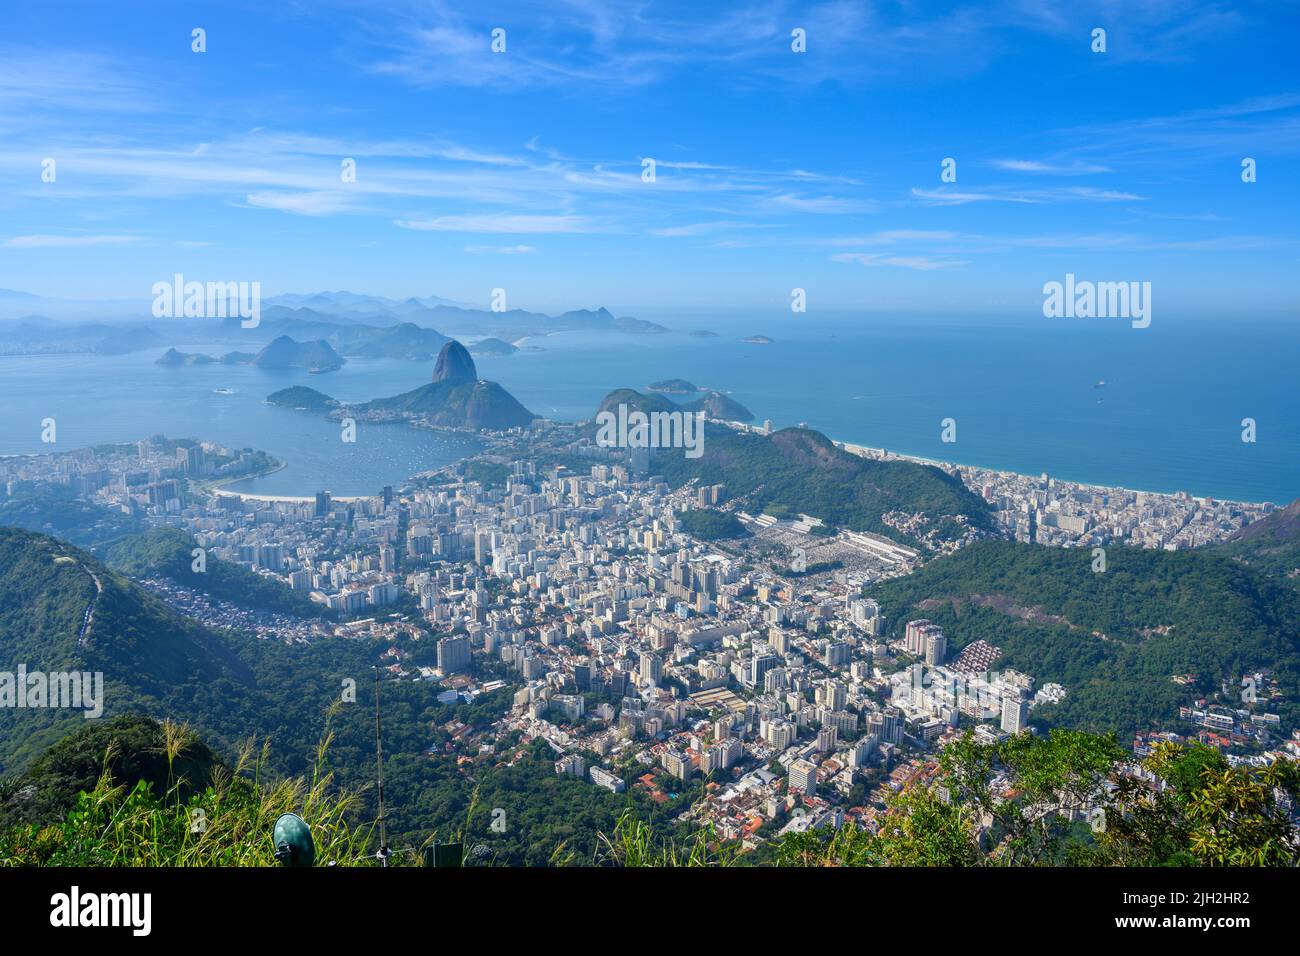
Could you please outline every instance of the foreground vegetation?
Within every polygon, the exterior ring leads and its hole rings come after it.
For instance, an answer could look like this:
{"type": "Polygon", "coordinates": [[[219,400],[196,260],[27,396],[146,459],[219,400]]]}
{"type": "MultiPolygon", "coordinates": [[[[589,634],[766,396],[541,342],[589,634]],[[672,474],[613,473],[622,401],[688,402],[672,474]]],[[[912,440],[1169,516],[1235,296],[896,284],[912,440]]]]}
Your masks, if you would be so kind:
{"type": "MultiPolygon", "coordinates": [[[[719,841],[710,828],[677,836],[630,805],[613,815],[588,852],[559,841],[532,864],[643,867],[775,865],[789,867],[854,866],[1293,866],[1300,862],[1300,845],[1287,805],[1300,795],[1300,771],[1289,761],[1259,771],[1233,768],[1211,748],[1163,745],[1139,765],[1109,737],[1058,730],[1046,737],[1023,734],[992,745],[977,743],[970,734],[944,749],[934,779],[890,795],[871,829],[857,825],[787,834],[757,852],[744,853],[735,842],[719,841]]],[[[310,777],[276,778],[266,771],[265,751],[245,746],[232,768],[225,767],[184,727],[132,717],[78,737],[41,766],[47,778],[67,771],[84,779],[87,758],[102,746],[101,771],[58,818],[46,823],[11,821],[0,828],[0,865],[81,866],[276,866],[270,835],[274,821],[284,812],[298,812],[311,826],[317,847],[317,865],[372,865],[377,836],[357,793],[337,785],[325,761],[332,737],[322,738],[310,777]]],[[[427,835],[418,846],[395,847],[393,865],[416,865],[433,841],[455,842],[463,865],[504,865],[513,862],[502,850],[480,789],[474,790],[460,824],[427,835]]],[[[10,807],[31,800],[38,785],[29,779],[0,783],[0,795],[10,807]]]]}
{"type": "Polygon", "coordinates": [[[166,722],[157,726],[159,751],[131,755],[131,759],[161,758],[167,769],[166,781],[159,787],[143,777],[117,782],[110,766],[125,755],[112,747],[104,753],[104,768],[91,788],[80,792],[63,820],[52,824],[17,824],[0,833],[0,865],[17,866],[171,867],[184,866],[232,867],[276,865],[271,837],[274,821],[285,812],[298,812],[313,829],[318,865],[356,865],[365,861],[369,829],[350,825],[348,820],[356,808],[356,796],[337,789],[323,762],[329,738],[322,742],[315,771],[310,778],[284,778],[270,782],[264,779],[264,755],[247,746],[233,767],[214,766],[207,784],[198,790],[181,772],[180,762],[196,748],[203,749],[186,727],[166,722]]]}

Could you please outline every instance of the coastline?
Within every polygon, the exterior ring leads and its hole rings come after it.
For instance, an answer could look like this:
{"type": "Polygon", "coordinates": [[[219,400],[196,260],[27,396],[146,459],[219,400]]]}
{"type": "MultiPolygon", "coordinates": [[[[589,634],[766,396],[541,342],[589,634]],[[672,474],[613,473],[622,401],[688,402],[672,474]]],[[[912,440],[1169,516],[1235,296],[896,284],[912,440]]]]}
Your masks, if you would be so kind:
{"type": "MultiPolygon", "coordinates": [[[[946,470],[988,472],[1002,476],[1034,480],[1034,475],[983,465],[946,461],[843,441],[827,435],[835,446],[859,457],[877,460],[902,460],[936,467],[946,470]]],[[[1290,502],[1259,501],[1193,494],[1184,490],[1166,491],[1133,488],[1120,485],[1105,485],[1057,474],[1049,476],[1054,480],[1084,488],[1105,492],[1120,492],[1135,495],[1145,495],[1171,498],[1185,495],[1186,499],[1202,502],[1213,501],[1232,505],[1285,507],[1290,502]]],[[[763,427],[739,422],[718,422],[736,429],[764,435],[763,427]]]]}

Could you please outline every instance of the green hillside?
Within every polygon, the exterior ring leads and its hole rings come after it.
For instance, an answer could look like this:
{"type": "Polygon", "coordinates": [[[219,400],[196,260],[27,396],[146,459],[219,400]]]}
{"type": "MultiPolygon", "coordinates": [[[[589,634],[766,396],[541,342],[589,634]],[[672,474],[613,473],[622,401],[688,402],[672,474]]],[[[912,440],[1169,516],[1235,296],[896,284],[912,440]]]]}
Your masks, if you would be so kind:
{"type": "MultiPolygon", "coordinates": [[[[328,764],[342,786],[361,793],[359,812],[373,819],[374,737],[372,682],[386,645],[340,639],[295,646],[205,627],[184,617],[90,555],[53,537],[0,527],[0,660],[25,663],[29,672],[72,668],[103,672],[105,718],[135,713],[189,724],[224,762],[233,763],[245,741],[271,744],[264,772],[277,777],[311,775],[317,763],[319,742],[330,736],[328,764]],[[96,607],[84,646],[78,647],[77,633],[92,599],[96,607]],[[355,694],[344,701],[344,681],[355,682],[355,694]],[[92,572],[103,584],[98,599],[92,572]]],[[[598,832],[609,832],[629,799],[581,781],[555,777],[550,749],[540,740],[523,749],[512,767],[497,766],[497,757],[475,754],[467,765],[446,728],[451,720],[484,729],[504,711],[516,687],[509,686],[469,703],[439,704],[436,683],[408,680],[384,680],[385,777],[390,835],[397,846],[417,844],[433,833],[463,826],[477,788],[481,816],[494,807],[504,807],[514,822],[507,834],[491,837],[493,857],[503,862],[545,863],[560,843],[581,856],[594,852],[598,832]]],[[[42,766],[35,759],[69,733],[86,730],[82,711],[0,708],[0,779],[42,766]]],[[[395,643],[414,660],[427,660],[434,651],[431,642],[402,638],[395,643]]],[[[633,801],[650,817],[663,816],[648,800],[637,796],[633,801]]],[[[486,839],[489,833],[484,815],[475,824],[486,839]]],[[[27,784],[4,789],[11,797],[27,784]]],[[[86,776],[73,773],[79,787],[86,776]]],[[[58,801],[41,804],[48,812],[58,801]]]]}
{"type": "Polygon", "coordinates": [[[714,509],[696,508],[681,513],[680,517],[682,528],[693,537],[705,541],[710,541],[748,536],[749,532],[735,515],[714,509]]]}
{"type": "Polygon", "coordinates": [[[327,617],[331,614],[324,606],[311,600],[306,595],[236,564],[207,555],[205,572],[193,571],[193,551],[198,545],[188,533],[174,528],[157,528],[142,534],[129,536],[112,545],[106,552],[107,564],[132,577],[164,576],[184,586],[206,593],[214,598],[250,608],[302,617],[327,617]]]}
{"type": "MultiPolygon", "coordinates": [[[[187,716],[204,712],[218,696],[229,701],[219,709],[242,706],[254,682],[250,669],[217,634],[180,615],[86,553],[56,539],[11,528],[0,528],[0,659],[15,669],[20,661],[29,673],[73,670],[103,673],[103,710],[110,715],[131,710],[187,716]]],[[[11,771],[70,729],[86,721],[81,710],[0,707],[0,772],[11,771]]]]}
{"type": "Polygon", "coordinates": [[[1212,550],[1229,556],[1300,589],[1300,499],[1285,508],[1249,525],[1238,531],[1225,542],[1212,546],[1212,550]]]}
{"type": "Polygon", "coordinates": [[[495,383],[480,380],[467,382],[433,382],[395,396],[374,400],[350,407],[353,411],[368,415],[400,417],[411,416],[426,417],[435,424],[451,427],[500,430],[516,427],[526,427],[535,417],[501,386],[495,383]]]}
{"type": "Polygon", "coordinates": [[[81,547],[95,549],[144,529],[143,521],[119,511],[113,511],[75,496],[67,486],[23,483],[16,488],[14,494],[0,501],[0,526],[10,526],[57,536],[81,547]]]}
{"type": "Polygon", "coordinates": [[[1033,674],[1039,683],[1060,682],[1069,691],[1064,703],[1034,709],[1034,722],[1095,731],[1131,731],[1172,724],[1179,706],[1203,694],[1216,693],[1222,680],[1237,688],[1244,673],[1271,669],[1286,698],[1256,707],[1277,709],[1287,727],[1295,725],[1300,697],[1300,599],[1295,592],[1226,557],[1203,550],[1176,552],[1121,548],[1108,549],[1106,571],[1093,572],[1091,552],[988,540],[932,561],[913,574],[869,589],[887,616],[889,634],[899,636],[908,620],[927,617],[946,628],[951,656],[979,637],[1004,650],[994,669],[1009,667],[1033,674]],[[1191,673],[1198,678],[1195,686],[1181,687],[1170,678],[1191,673]]]}
{"type": "Polygon", "coordinates": [[[675,485],[695,478],[704,485],[725,484],[729,498],[742,499],[744,509],[783,517],[805,511],[834,527],[876,533],[915,547],[921,540],[880,520],[889,512],[923,513],[933,540],[942,541],[961,537],[967,529],[992,530],[987,504],[951,476],[936,467],[910,462],[869,460],[844,452],[818,431],[790,428],[767,435],[739,432],[724,426],[706,424],[703,455],[697,459],[687,459],[680,449],[658,449],[652,456],[653,470],[675,485]]]}

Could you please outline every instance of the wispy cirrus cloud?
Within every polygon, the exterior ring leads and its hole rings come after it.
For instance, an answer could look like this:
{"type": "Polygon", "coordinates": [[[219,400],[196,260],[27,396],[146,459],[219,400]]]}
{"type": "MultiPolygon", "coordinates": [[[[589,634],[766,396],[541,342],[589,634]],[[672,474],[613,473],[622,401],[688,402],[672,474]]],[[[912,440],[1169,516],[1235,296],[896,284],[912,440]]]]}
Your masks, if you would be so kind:
{"type": "Polygon", "coordinates": [[[477,255],[517,255],[532,254],[538,251],[535,246],[521,244],[506,246],[471,244],[464,247],[466,253],[477,255]]]}
{"type": "Polygon", "coordinates": [[[1229,103],[1168,114],[1133,118],[1096,124],[1067,126],[1051,131],[1050,138],[1068,143],[1071,154],[1082,156],[1098,155],[1110,161],[1121,159],[1130,166],[1165,165],[1173,161],[1185,166],[1191,158],[1238,157],[1255,154],[1266,143],[1270,154],[1293,156],[1300,154],[1300,93],[1287,92],[1251,97],[1229,103]]]}
{"type": "Polygon", "coordinates": [[[966,190],[942,188],[914,188],[910,191],[912,197],[928,205],[947,206],[985,202],[1039,205],[1078,202],[1099,202],[1140,201],[1147,198],[1138,194],[1121,190],[1086,187],[1074,187],[1043,189],[1011,189],[989,188],[978,190],[966,190]]]}
{"type": "Polygon", "coordinates": [[[675,226],[654,228],[649,230],[650,234],[662,237],[690,237],[708,235],[734,230],[768,228],[764,224],[731,220],[716,220],[684,224],[675,226]]]}
{"type": "Polygon", "coordinates": [[[542,233],[587,233],[604,231],[601,227],[584,217],[573,215],[539,215],[498,213],[494,214],[454,215],[425,220],[395,219],[394,224],[404,229],[420,231],[523,234],[542,233]]]}
{"type": "Polygon", "coordinates": [[[266,191],[247,194],[247,203],[252,206],[308,216],[327,216],[345,212],[359,212],[354,196],[338,189],[301,192],[274,192],[266,191]]]}
{"type": "Polygon", "coordinates": [[[877,204],[870,200],[846,198],[828,195],[814,196],[805,196],[789,193],[773,196],[770,201],[775,206],[803,213],[830,214],[841,214],[870,211],[877,208],[877,204]]]}
{"type": "Polygon", "coordinates": [[[947,259],[938,259],[925,256],[905,256],[857,252],[836,253],[830,257],[834,262],[853,263],[868,267],[892,267],[923,271],[933,271],[943,269],[960,267],[968,264],[965,260],[947,259]]]}
{"type": "Polygon", "coordinates": [[[1113,172],[1112,168],[1102,165],[1075,161],[1069,162],[1046,162],[1034,160],[1006,159],[993,160],[992,165],[996,168],[1016,172],[1037,173],[1062,176],[1074,176],[1113,172]]]}
{"type": "Polygon", "coordinates": [[[78,248],[100,246],[122,246],[142,244],[145,240],[141,237],[132,235],[78,235],[34,234],[10,237],[0,241],[0,245],[6,248],[29,249],[78,248]]]}
{"type": "Polygon", "coordinates": [[[21,110],[30,125],[63,113],[111,113],[146,112],[158,108],[158,97],[148,77],[122,60],[91,52],[56,49],[35,49],[14,45],[0,46],[0,115],[21,110]]]}

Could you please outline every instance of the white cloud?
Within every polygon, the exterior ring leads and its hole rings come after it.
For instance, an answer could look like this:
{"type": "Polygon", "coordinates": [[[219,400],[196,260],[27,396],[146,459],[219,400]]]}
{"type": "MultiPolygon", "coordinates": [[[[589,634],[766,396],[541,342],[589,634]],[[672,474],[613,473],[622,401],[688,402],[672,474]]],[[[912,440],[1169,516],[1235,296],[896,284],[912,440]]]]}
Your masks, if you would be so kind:
{"type": "Polygon", "coordinates": [[[920,271],[932,271],[963,266],[969,263],[963,260],[942,260],[924,256],[892,256],[874,253],[862,253],[839,253],[831,256],[832,261],[857,264],[868,267],[894,267],[920,271]]]}
{"type": "Polygon", "coordinates": [[[8,238],[1,243],[5,248],[64,248],[139,244],[144,241],[141,237],[126,235],[63,235],[38,234],[19,236],[8,238]]]}
{"type": "Polygon", "coordinates": [[[304,192],[260,192],[247,194],[247,203],[253,206],[308,216],[324,216],[355,210],[353,197],[340,190],[319,190],[304,192]]]}
{"type": "Polygon", "coordinates": [[[1110,168],[1102,165],[1081,162],[1051,163],[1032,160],[1000,159],[993,162],[994,167],[1009,171],[1071,176],[1113,172],[1110,168]]]}
{"type": "Polygon", "coordinates": [[[755,224],[732,220],[717,220],[700,222],[676,226],[656,228],[649,230],[652,235],[663,237],[686,237],[710,234],[731,229],[762,228],[759,224],[755,224]]]}
{"type": "Polygon", "coordinates": [[[465,252],[471,254],[497,254],[504,255],[531,254],[537,251],[535,246],[519,244],[510,246],[470,245],[464,247],[465,252]]]}
{"type": "Polygon", "coordinates": [[[823,214],[838,214],[868,211],[874,205],[864,201],[847,199],[831,196],[822,196],[808,197],[785,193],[773,197],[772,203],[800,212],[823,214]]]}
{"type": "Polygon", "coordinates": [[[1003,202],[1034,203],[1038,201],[1022,196],[989,192],[977,192],[942,189],[927,189],[913,188],[910,195],[931,205],[961,205],[976,202],[1003,202]]]}
{"type": "Polygon", "coordinates": [[[1126,191],[1085,187],[1068,187],[1043,189],[960,191],[943,188],[923,189],[913,187],[911,195],[927,204],[940,206],[961,205],[977,202],[1001,202],[1023,204],[1055,204],[1075,202],[1143,201],[1146,197],[1126,191]]]}
{"type": "Polygon", "coordinates": [[[405,229],[421,231],[492,233],[584,233],[600,231],[589,220],[581,216],[567,215],[489,214],[443,216],[429,220],[394,220],[394,224],[405,229]]]}

